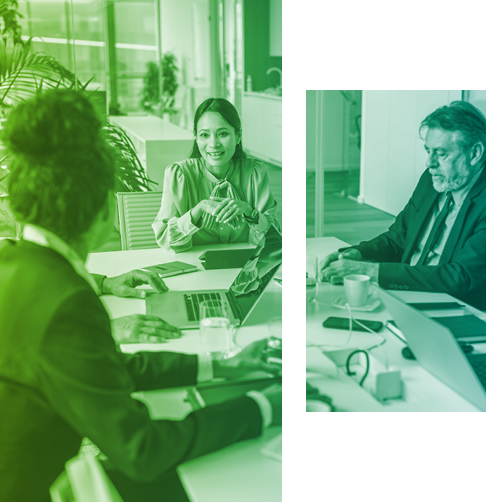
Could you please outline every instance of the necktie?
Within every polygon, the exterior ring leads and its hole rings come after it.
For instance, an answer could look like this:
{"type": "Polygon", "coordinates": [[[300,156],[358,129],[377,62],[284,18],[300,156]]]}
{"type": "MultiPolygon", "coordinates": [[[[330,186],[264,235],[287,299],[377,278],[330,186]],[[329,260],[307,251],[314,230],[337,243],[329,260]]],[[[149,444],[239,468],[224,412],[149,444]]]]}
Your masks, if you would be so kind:
{"type": "Polygon", "coordinates": [[[434,248],[439,239],[443,232],[445,227],[445,221],[450,208],[452,197],[451,192],[448,192],[446,200],[443,207],[438,216],[430,232],[421,255],[416,265],[424,265],[426,259],[428,255],[434,248]]]}

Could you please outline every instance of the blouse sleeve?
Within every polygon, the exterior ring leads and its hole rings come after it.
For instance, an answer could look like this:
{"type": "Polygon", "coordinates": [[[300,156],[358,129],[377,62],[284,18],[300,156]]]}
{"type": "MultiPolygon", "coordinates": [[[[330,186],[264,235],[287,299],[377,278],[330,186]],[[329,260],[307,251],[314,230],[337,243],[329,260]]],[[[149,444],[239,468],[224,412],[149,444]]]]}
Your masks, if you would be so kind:
{"type": "Polygon", "coordinates": [[[264,163],[260,161],[255,160],[250,181],[251,185],[251,192],[253,199],[250,205],[259,211],[259,219],[257,224],[249,224],[250,230],[250,234],[249,239],[252,244],[257,244],[268,229],[272,224],[280,231],[280,225],[276,217],[276,209],[277,203],[273,197],[270,185],[269,177],[264,163]]]}
{"type": "Polygon", "coordinates": [[[166,168],[165,174],[161,207],[155,220],[152,225],[158,245],[163,248],[177,253],[189,250],[192,246],[192,235],[200,229],[192,223],[191,214],[192,205],[189,200],[189,192],[186,188],[186,181],[183,169],[179,164],[174,164],[166,168]]]}

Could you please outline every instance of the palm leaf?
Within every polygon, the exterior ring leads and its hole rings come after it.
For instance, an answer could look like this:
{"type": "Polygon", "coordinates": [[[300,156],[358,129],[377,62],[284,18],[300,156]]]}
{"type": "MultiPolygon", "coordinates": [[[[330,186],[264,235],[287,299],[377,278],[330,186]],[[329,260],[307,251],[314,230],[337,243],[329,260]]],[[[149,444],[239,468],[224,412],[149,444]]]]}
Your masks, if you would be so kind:
{"type": "Polygon", "coordinates": [[[82,85],[72,72],[56,61],[52,56],[39,52],[29,54],[30,46],[30,40],[25,45],[13,43],[13,38],[9,35],[6,42],[0,38],[0,116],[5,116],[12,107],[23,101],[32,97],[44,88],[56,88],[60,87],[71,88],[77,86],[83,90],[87,84],[82,85]]]}
{"type": "Polygon", "coordinates": [[[137,156],[133,143],[122,128],[109,124],[107,124],[103,129],[107,141],[114,149],[116,176],[116,181],[115,192],[142,191],[152,191],[150,184],[158,184],[147,177],[145,170],[137,156]]]}
{"type": "MultiPolygon", "coordinates": [[[[53,88],[75,88],[89,96],[87,88],[92,79],[84,84],[76,79],[75,75],[52,57],[41,52],[30,53],[31,39],[24,43],[15,43],[12,34],[8,34],[5,38],[0,37],[0,117],[6,117],[10,110],[22,101],[29,99],[46,89],[53,88]]],[[[151,191],[150,185],[155,183],[148,179],[144,169],[137,156],[132,142],[121,128],[107,124],[104,129],[108,142],[114,147],[117,179],[116,184],[117,191],[151,191]]],[[[0,17],[2,10],[2,3],[0,3],[0,17]]]]}

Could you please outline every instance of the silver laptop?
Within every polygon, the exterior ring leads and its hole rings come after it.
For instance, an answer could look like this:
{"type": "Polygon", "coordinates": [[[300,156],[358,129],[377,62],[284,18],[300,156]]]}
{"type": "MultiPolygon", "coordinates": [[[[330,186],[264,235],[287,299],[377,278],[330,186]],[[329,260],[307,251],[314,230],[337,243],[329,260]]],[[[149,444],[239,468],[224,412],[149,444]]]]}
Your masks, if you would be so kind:
{"type": "Polygon", "coordinates": [[[432,318],[422,311],[417,310],[389,291],[379,290],[378,294],[389,312],[404,335],[414,355],[421,366],[458,393],[482,410],[486,412],[486,354],[471,352],[466,354],[453,334],[449,329],[432,318]]]}
{"type": "Polygon", "coordinates": [[[242,325],[248,318],[282,263],[282,237],[278,230],[272,225],[251,254],[228,290],[204,290],[174,291],[158,294],[150,294],[146,299],[146,314],[160,316],[167,322],[182,329],[194,329],[199,327],[199,304],[203,301],[221,299],[227,302],[230,308],[230,322],[235,325],[242,325]]]}

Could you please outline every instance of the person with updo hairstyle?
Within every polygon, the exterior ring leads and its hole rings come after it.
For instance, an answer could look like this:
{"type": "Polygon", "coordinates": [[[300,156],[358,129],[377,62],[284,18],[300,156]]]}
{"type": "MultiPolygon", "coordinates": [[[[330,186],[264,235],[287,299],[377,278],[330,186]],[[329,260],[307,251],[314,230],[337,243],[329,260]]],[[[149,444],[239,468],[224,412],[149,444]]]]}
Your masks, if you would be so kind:
{"type": "Polygon", "coordinates": [[[109,192],[114,189],[114,163],[108,145],[100,138],[102,125],[94,110],[78,93],[47,93],[36,101],[36,106],[22,104],[10,115],[1,138],[13,155],[10,169],[9,188],[12,209],[22,223],[37,225],[53,233],[68,243],[75,245],[81,235],[87,232],[99,212],[106,204],[109,192]]]}
{"type": "Polygon", "coordinates": [[[280,228],[276,216],[276,202],[273,197],[266,168],[263,162],[247,157],[243,149],[241,122],[236,108],[224,98],[209,98],[198,107],[194,119],[194,132],[195,140],[190,158],[166,167],[161,208],[152,226],[159,246],[177,253],[189,250],[195,244],[250,242],[256,245],[272,224],[280,228]]]}

